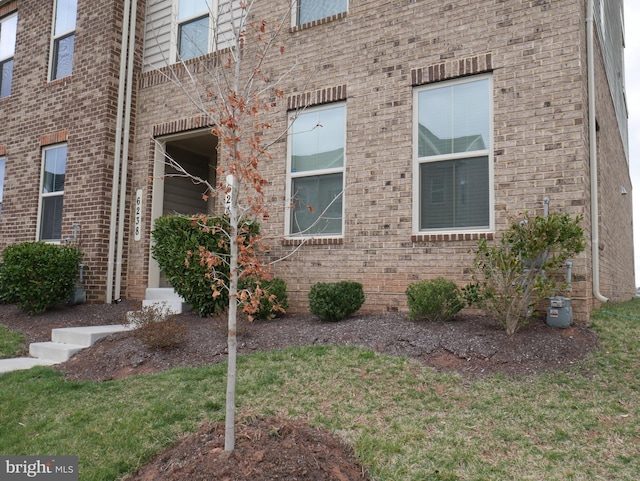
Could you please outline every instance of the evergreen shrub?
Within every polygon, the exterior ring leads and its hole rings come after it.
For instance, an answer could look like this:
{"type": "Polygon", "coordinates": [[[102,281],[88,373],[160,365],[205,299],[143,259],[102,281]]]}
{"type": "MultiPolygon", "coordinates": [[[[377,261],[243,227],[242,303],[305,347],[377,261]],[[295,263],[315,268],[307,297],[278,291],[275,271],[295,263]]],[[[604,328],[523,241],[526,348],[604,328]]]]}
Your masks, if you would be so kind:
{"type": "Polygon", "coordinates": [[[365,300],[365,296],[362,284],[354,281],[342,281],[334,283],[324,283],[320,282],[312,285],[308,296],[309,302],[310,312],[318,317],[322,320],[335,322],[345,319],[360,309],[365,300]]]}
{"type": "Polygon", "coordinates": [[[407,300],[409,308],[409,318],[431,321],[447,321],[452,319],[465,305],[460,289],[454,281],[439,277],[432,280],[426,280],[410,284],[406,291],[407,300]]]}
{"type": "Polygon", "coordinates": [[[32,314],[40,313],[57,304],[65,303],[70,300],[78,277],[82,254],[76,246],[52,244],[41,242],[26,242],[5,247],[3,254],[3,260],[0,266],[0,299],[6,303],[14,303],[20,308],[32,314]]]}
{"type": "MultiPolygon", "coordinates": [[[[152,254],[169,283],[181,297],[197,311],[200,316],[208,316],[222,311],[228,307],[229,261],[229,228],[228,217],[207,217],[205,226],[200,225],[201,219],[188,216],[173,215],[157,218],[152,233],[153,242],[152,254]],[[211,252],[212,265],[208,265],[203,256],[211,252]],[[219,283],[218,295],[214,296],[212,286],[219,283]]],[[[259,230],[258,223],[246,223],[246,229],[251,234],[256,234],[259,230]]]]}

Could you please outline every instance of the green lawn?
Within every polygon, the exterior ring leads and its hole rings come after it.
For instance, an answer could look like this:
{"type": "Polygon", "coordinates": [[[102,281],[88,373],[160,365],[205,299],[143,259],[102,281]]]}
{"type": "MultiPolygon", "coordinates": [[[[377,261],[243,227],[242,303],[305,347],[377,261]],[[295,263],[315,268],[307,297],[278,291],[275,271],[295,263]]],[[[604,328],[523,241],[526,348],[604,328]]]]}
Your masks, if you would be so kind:
{"type": "MultiPolygon", "coordinates": [[[[497,375],[475,380],[436,372],[412,360],[387,357],[359,348],[306,347],[240,357],[238,368],[238,416],[281,414],[307,418],[311,423],[340,433],[352,442],[360,459],[377,481],[476,480],[590,480],[637,481],[640,468],[640,299],[606,307],[593,316],[593,325],[600,337],[600,349],[587,361],[568,372],[545,374],[533,378],[515,379],[497,375]]],[[[80,480],[112,480],[140,466],[185,433],[193,432],[203,421],[223,419],[226,365],[178,370],[108,382],[67,382],[50,367],[0,375],[0,453],[17,455],[74,454],[80,457],[80,480]]]]}
{"type": "Polygon", "coordinates": [[[6,326],[0,324],[0,359],[4,359],[18,357],[25,355],[28,351],[25,337],[22,333],[15,331],[11,331],[6,328],[6,326]]]}

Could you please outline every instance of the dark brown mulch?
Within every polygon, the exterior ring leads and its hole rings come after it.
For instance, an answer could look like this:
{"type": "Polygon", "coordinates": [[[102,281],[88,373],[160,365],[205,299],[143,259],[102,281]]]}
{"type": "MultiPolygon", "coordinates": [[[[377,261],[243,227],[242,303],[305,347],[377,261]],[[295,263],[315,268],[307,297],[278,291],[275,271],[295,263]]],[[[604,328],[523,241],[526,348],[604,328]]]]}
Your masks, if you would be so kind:
{"type": "Polygon", "coordinates": [[[126,477],[125,481],[181,480],[198,481],[234,481],[238,480],[265,481],[281,480],[346,481],[369,480],[368,476],[359,466],[351,449],[336,435],[313,428],[301,421],[275,418],[254,420],[249,424],[237,424],[235,449],[231,452],[224,451],[224,426],[220,424],[202,426],[198,432],[183,439],[179,444],[159,455],[134,475],[126,477]]]}
{"type": "MultiPolygon", "coordinates": [[[[456,320],[445,323],[413,322],[403,313],[359,314],[339,323],[324,323],[308,314],[288,315],[271,321],[239,322],[238,341],[240,354],[305,345],[357,345],[390,355],[411,357],[439,370],[454,370],[468,376],[481,376],[491,373],[503,373],[516,376],[527,376],[546,371],[566,369],[583,359],[597,347],[597,337],[589,327],[581,324],[565,329],[550,328],[541,320],[534,320],[513,336],[508,336],[491,318],[473,314],[459,315],[456,320]]],[[[175,447],[160,455],[131,480],[154,480],[173,481],[192,479],[244,480],[248,481],[282,479],[306,481],[334,480],[339,481],[369,479],[354,460],[351,450],[330,433],[315,429],[299,421],[279,419],[266,419],[238,428],[237,446],[232,455],[221,450],[222,426],[204,426],[201,431],[184,439],[175,447]]],[[[103,339],[56,367],[64,372],[67,379],[104,381],[133,375],[157,372],[179,366],[195,366],[220,362],[226,359],[226,318],[220,317],[203,319],[191,312],[179,315],[177,319],[187,327],[187,340],[183,347],[164,351],[150,350],[130,332],[116,334],[103,339]]],[[[126,301],[116,305],[84,305],[57,308],[41,315],[29,316],[12,306],[0,305],[0,323],[25,333],[29,342],[49,340],[51,328],[60,327],[124,323],[126,312],[140,308],[139,303],[126,301]]]]}

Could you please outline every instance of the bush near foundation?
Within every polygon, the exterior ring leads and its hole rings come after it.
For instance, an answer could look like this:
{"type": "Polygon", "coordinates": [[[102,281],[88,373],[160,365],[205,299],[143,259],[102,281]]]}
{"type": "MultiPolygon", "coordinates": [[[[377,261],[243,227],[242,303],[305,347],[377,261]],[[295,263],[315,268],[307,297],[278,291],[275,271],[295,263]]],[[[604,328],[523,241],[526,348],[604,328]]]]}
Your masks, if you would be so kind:
{"type": "MultiPolygon", "coordinates": [[[[221,312],[228,307],[228,292],[225,286],[229,286],[229,242],[227,234],[229,230],[228,217],[208,217],[204,226],[201,217],[175,215],[157,218],[152,233],[153,242],[152,253],[172,288],[203,317],[221,312]],[[219,286],[215,296],[213,285],[219,286]]],[[[259,225],[255,223],[246,223],[245,228],[248,235],[259,233],[259,225]]]]}
{"type": "Polygon", "coordinates": [[[20,308],[32,314],[40,313],[57,304],[66,303],[70,299],[78,277],[82,254],[76,246],[52,244],[41,242],[26,242],[5,247],[3,254],[3,260],[0,266],[0,299],[6,303],[14,303],[20,308]]]}
{"type": "Polygon", "coordinates": [[[239,281],[239,296],[243,306],[243,311],[247,313],[252,318],[256,318],[262,320],[271,319],[285,313],[288,306],[287,286],[285,281],[280,278],[273,278],[269,280],[264,279],[248,278],[239,281]]]}
{"type": "Polygon", "coordinates": [[[186,343],[187,339],[187,329],[185,324],[180,322],[175,315],[167,313],[165,306],[161,305],[146,306],[133,314],[131,323],[135,328],[133,332],[135,337],[141,340],[148,348],[158,350],[168,350],[180,347],[186,343]]]}
{"type": "Polygon", "coordinates": [[[472,282],[465,290],[468,299],[473,299],[478,306],[497,319],[509,335],[514,334],[535,312],[533,308],[538,301],[563,291],[569,287],[562,280],[567,260],[581,253],[586,245],[583,229],[580,225],[583,216],[573,217],[565,213],[551,213],[546,216],[530,216],[526,213],[521,220],[513,222],[497,241],[491,244],[485,239],[479,240],[472,269],[472,282]]]}
{"type": "Polygon", "coordinates": [[[435,279],[418,282],[409,285],[406,291],[410,319],[433,321],[447,321],[452,319],[465,305],[459,288],[455,282],[440,277],[435,279]]]}
{"type": "Polygon", "coordinates": [[[309,301],[310,312],[320,318],[321,320],[335,322],[345,319],[360,309],[365,300],[365,295],[363,291],[363,287],[361,283],[350,281],[341,281],[334,283],[317,283],[312,286],[308,295],[309,301]]]}

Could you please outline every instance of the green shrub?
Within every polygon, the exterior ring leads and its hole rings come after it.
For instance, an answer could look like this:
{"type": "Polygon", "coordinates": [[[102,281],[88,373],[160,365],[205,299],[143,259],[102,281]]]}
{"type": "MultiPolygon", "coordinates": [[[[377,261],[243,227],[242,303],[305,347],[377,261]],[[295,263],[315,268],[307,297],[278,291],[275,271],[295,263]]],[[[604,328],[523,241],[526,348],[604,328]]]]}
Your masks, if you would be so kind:
{"type": "Polygon", "coordinates": [[[582,216],[573,217],[567,214],[551,213],[549,215],[531,217],[527,215],[520,221],[514,221],[498,240],[491,245],[485,239],[481,239],[478,243],[472,270],[473,278],[467,289],[467,298],[475,298],[477,304],[501,323],[510,336],[523,326],[534,312],[533,307],[538,301],[567,288],[553,272],[563,268],[566,261],[582,252],[586,246],[583,230],[580,226],[582,216]]]}
{"type": "Polygon", "coordinates": [[[80,250],[76,246],[51,244],[40,242],[25,242],[6,247],[3,253],[3,261],[0,265],[0,297],[3,302],[15,303],[19,307],[33,314],[42,312],[48,308],[58,304],[67,302],[72,295],[79,272],[79,268],[82,257],[80,250]]]}
{"type": "Polygon", "coordinates": [[[141,310],[137,311],[133,314],[131,323],[135,328],[133,332],[134,336],[139,339],[149,348],[159,350],[167,350],[180,347],[186,343],[187,337],[187,329],[185,324],[180,322],[175,315],[168,314],[163,305],[157,305],[153,306],[144,306],[141,310]]]}
{"type": "MultiPolygon", "coordinates": [[[[200,226],[193,218],[185,216],[167,216],[156,219],[152,236],[154,243],[152,247],[152,254],[172,287],[181,296],[202,316],[210,315],[226,309],[228,305],[228,293],[227,288],[229,281],[229,242],[227,234],[229,225],[227,217],[211,217],[206,219],[207,229],[200,226]],[[212,253],[211,259],[214,263],[208,267],[201,254],[212,253]],[[212,286],[219,283],[218,295],[214,296],[212,286]]],[[[252,234],[258,233],[259,227],[257,223],[248,223],[246,229],[252,234]]]]}
{"type": "Polygon", "coordinates": [[[451,320],[464,306],[460,290],[455,282],[440,277],[433,280],[427,280],[410,284],[406,290],[407,300],[409,308],[409,317],[412,319],[423,319],[429,321],[444,321],[451,320]]]}
{"type": "Polygon", "coordinates": [[[285,313],[288,306],[288,299],[285,280],[278,278],[274,278],[270,280],[260,280],[253,278],[249,279],[244,279],[239,282],[239,289],[245,291],[249,297],[244,303],[243,310],[255,318],[264,320],[273,318],[280,314],[285,313]],[[256,288],[260,287],[260,295],[256,297],[256,288]],[[251,298],[255,298],[257,302],[251,306],[251,298]]]}
{"type": "Polygon", "coordinates": [[[334,283],[317,283],[312,286],[309,293],[309,300],[310,312],[325,321],[339,321],[345,319],[357,311],[361,307],[365,300],[362,284],[351,281],[342,281],[334,283]]]}

